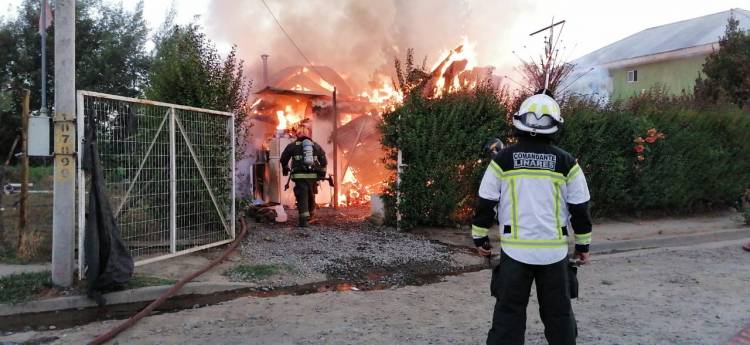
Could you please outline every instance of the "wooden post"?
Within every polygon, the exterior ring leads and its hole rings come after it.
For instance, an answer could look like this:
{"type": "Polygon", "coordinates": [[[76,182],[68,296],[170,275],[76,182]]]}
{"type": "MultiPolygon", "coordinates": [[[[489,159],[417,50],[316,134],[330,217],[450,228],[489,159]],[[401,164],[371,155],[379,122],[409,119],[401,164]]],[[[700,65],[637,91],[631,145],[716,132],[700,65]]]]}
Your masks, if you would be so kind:
{"type": "Polygon", "coordinates": [[[334,114],[333,139],[332,141],[333,145],[333,170],[334,184],[333,207],[338,209],[339,197],[339,183],[341,180],[338,173],[338,150],[337,135],[337,131],[339,124],[339,120],[337,106],[337,90],[334,86],[333,95],[333,110],[334,114]]]}
{"type": "Polygon", "coordinates": [[[25,89],[23,93],[22,111],[21,118],[21,132],[20,136],[21,140],[21,190],[19,208],[19,217],[17,229],[17,242],[16,251],[18,252],[21,248],[22,240],[25,234],[27,225],[27,209],[28,187],[28,167],[29,163],[28,150],[28,127],[30,107],[30,91],[25,89]]]}

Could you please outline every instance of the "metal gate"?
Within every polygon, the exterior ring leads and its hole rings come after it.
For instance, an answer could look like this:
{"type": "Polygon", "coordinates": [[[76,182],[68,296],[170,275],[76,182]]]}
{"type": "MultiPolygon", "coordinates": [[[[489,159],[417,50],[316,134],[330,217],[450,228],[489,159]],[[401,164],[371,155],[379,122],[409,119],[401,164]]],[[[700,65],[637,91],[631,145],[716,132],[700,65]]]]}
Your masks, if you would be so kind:
{"type": "Polygon", "coordinates": [[[124,240],[136,262],[140,265],[232,242],[235,236],[235,158],[234,115],[230,113],[85,91],[77,91],[78,134],[78,183],[79,275],[84,276],[84,258],[83,247],[86,206],[86,178],[81,168],[84,127],[87,120],[93,118],[97,137],[97,147],[103,168],[107,192],[124,240]]]}

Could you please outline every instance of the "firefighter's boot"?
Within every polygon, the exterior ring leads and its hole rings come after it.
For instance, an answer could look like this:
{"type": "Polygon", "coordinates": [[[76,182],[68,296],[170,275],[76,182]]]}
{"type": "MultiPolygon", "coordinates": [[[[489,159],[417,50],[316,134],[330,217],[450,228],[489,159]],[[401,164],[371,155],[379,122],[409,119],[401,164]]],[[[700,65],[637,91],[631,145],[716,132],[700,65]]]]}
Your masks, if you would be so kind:
{"type": "Polygon", "coordinates": [[[308,226],[308,217],[300,216],[299,220],[298,227],[303,228],[304,228],[308,226]]]}

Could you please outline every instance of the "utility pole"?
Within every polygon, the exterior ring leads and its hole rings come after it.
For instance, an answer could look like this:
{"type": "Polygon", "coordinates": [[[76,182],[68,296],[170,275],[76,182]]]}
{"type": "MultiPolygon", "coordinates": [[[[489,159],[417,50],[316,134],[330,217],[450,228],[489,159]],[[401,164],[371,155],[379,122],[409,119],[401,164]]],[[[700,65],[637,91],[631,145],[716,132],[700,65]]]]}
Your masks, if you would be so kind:
{"type": "Polygon", "coordinates": [[[75,70],[75,0],[56,0],[55,35],[54,39],[55,63],[54,69],[55,81],[54,134],[54,183],[53,206],[52,283],[59,287],[70,287],[73,280],[75,237],[76,153],[75,70]]]}
{"type": "Polygon", "coordinates": [[[47,20],[48,4],[47,0],[41,0],[40,10],[41,22],[40,32],[41,40],[41,101],[40,116],[48,117],[47,98],[47,71],[46,60],[47,20]]]}
{"type": "Polygon", "coordinates": [[[530,34],[530,37],[549,29],[549,37],[545,37],[545,61],[543,66],[544,68],[545,79],[544,88],[545,92],[549,88],[550,76],[551,69],[554,62],[552,57],[556,55],[554,51],[556,50],[557,45],[557,41],[554,41],[554,28],[559,25],[564,25],[566,21],[564,20],[555,23],[552,17],[552,23],[548,26],[538,30],[530,34]]]}

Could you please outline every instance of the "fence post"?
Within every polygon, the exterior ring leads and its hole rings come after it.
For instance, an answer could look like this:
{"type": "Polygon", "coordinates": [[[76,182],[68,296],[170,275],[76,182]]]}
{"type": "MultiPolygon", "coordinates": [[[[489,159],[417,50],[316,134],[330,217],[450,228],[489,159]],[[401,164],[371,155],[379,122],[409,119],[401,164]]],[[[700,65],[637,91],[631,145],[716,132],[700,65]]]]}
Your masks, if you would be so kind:
{"type": "Polygon", "coordinates": [[[236,236],[236,173],[236,144],[237,142],[235,124],[235,118],[236,114],[233,113],[229,120],[231,131],[231,145],[232,149],[231,156],[231,168],[232,172],[231,185],[231,227],[232,231],[231,237],[234,239],[236,236]]]}
{"type": "Polygon", "coordinates": [[[21,250],[22,242],[26,232],[27,222],[27,211],[28,207],[27,203],[28,193],[28,168],[29,164],[28,149],[28,127],[30,107],[30,91],[24,88],[22,105],[21,124],[21,132],[20,136],[21,140],[21,190],[19,206],[19,217],[17,229],[17,243],[16,250],[18,254],[21,250]]]}
{"type": "Polygon", "coordinates": [[[76,144],[78,153],[77,160],[77,198],[78,242],[78,275],[80,281],[85,278],[85,249],[84,245],[85,237],[85,221],[86,199],[86,183],[85,174],[82,168],[84,151],[85,129],[84,95],[80,92],[76,92],[76,101],[77,131],[78,135],[76,144]]]}
{"type": "Polygon", "coordinates": [[[177,212],[176,205],[176,194],[177,186],[176,188],[177,177],[176,154],[176,144],[175,121],[175,109],[170,107],[169,124],[169,139],[170,161],[170,241],[170,249],[171,253],[176,253],[177,249],[176,246],[177,236],[176,231],[177,227],[176,216],[177,212]]]}

